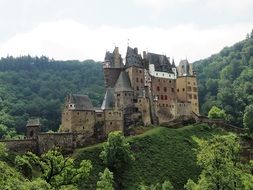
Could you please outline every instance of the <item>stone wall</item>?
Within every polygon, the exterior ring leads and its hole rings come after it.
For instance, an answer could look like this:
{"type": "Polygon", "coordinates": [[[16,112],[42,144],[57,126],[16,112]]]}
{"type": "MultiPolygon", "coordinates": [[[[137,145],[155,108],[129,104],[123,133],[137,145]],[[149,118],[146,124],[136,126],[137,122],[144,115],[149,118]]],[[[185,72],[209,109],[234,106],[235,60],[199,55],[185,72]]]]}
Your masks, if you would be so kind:
{"type": "Polygon", "coordinates": [[[59,147],[64,152],[72,152],[76,145],[75,142],[75,140],[72,133],[40,133],[38,136],[38,153],[40,153],[40,154],[49,150],[54,147],[59,147]]]}
{"type": "Polygon", "coordinates": [[[177,97],[179,101],[184,102],[191,102],[191,107],[192,111],[198,114],[199,114],[199,110],[198,93],[198,89],[196,76],[180,76],[182,77],[178,77],[176,81],[177,91],[177,97]]]}
{"type": "Polygon", "coordinates": [[[139,68],[134,66],[132,67],[130,67],[126,69],[126,71],[128,74],[130,79],[131,85],[134,91],[134,96],[139,96],[137,95],[142,94],[142,92],[144,89],[144,70],[143,68],[139,68]]]}
{"type": "Polygon", "coordinates": [[[7,148],[12,152],[23,153],[25,153],[29,151],[33,152],[37,152],[38,148],[37,144],[37,140],[35,139],[23,139],[21,140],[0,140],[0,143],[5,143],[7,148]]]}

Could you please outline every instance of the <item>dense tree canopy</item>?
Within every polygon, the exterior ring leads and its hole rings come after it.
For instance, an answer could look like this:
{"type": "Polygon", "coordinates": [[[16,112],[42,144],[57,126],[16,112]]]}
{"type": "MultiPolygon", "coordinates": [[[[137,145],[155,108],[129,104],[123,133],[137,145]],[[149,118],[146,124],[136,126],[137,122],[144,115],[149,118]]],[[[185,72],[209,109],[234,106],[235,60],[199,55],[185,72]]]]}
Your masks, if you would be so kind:
{"type": "Polygon", "coordinates": [[[197,164],[203,168],[198,180],[197,183],[193,182],[192,180],[188,180],[188,182],[185,186],[187,190],[208,190],[210,189],[215,190],[232,189],[236,190],[243,189],[248,190],[253,188],[253,177],[248,167],[243,166],[240,162],[240,146],[237,135],[232,134],[222,136],[218,135],[214,136],[211,140],[206,140],[194,138],[198,145],[197,152],[197,164]]]}
{"type": "Polygon", "coordinates": [[[43,56],[41,57],[36,57],[24,56],[19,58],[9,57],[0,59],[0,136],[7,136],[11,137],[12,132],[14,128],[19,132],[24,132],[26,123],[29,117],[40,117],[44,127],[43,130],[53,129],[55,132],[58,128],[60,123],[62,106],[68,93],[88,94],[95,106],[100,106],[103,98],[104,90],[102,68],[102,64],[89,60],[83,62],[77,61],[56,61],[43,56]]]}
{"type": "Polygon", "coordinates": [[[223,109],[227,115],[227,118],[230,123],[243,127],[243,117],[246,105],[253,104],[253,43],[252,32],[250,37],[238,43],[231,47],[225,47],[221,52],[210,57],[206,59],[198,61],[194,63],[194,67],[197,73],[198,80],[199,94],[200,103],[201,109],[202,114],[207,115],[209,111],[214,105],[223,109]]]}

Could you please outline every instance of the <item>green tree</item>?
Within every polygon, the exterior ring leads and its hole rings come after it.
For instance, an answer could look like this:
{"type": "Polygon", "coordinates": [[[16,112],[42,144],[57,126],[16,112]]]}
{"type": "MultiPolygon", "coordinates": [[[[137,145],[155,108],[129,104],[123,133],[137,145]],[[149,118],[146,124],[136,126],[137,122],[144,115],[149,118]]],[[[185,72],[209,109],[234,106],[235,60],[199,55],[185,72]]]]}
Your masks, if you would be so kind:
{"type": "Polygon", "coordinates": [[[22,156],[16,156],[16,162],[17,166],[23,171],[26,169],[31,172],[34,167],[39,167],[41,173],[40,177],[53,187],[59,189],[63,187],[74,186],[82,180],[86,178],[89,174],[92,168],[91,161],[84,160],[76,167],[74,163],[74,159],[67,157],[65,158],[56,148],[55,150],[51,150],[43,154],[39,157],[34,154],[30,152],[22,156]]]}
{"type": "Polygon", "coordinates": [[[170,181],[169,180],[165,180],[163,183],[163,184],[158,183],[154,185],[152,184],[151,186],[147,186],[143,184],[139,185],[138,189],[141,190],[173,190],[174,188],[170,181]]]}
{"type": "Polygon", "coordinates": [[[110,169],[106,168],[102,174],[100,171],[99,175],[100,177],[98,182],[97,183],[97,188],[95,189],[100,190],[111,190],[115,189],[113,187],[113,173],[108,170],[110,169]]]}
{"type": "Polygon", "coordinates": [[[190,178],[185,186],[186,190],[207,190],[212,189],[212,190],[235,189],[247,189],[252,182],[252,176],[248,170],[239,162],[240,154],[239,156],[240,149],[240,145],[237,136],[232,134],[221,136],[217,135],[208,141],[196,138],[193,139],[198,143],[197,154],[197,164],[203,168],[203,169],[196,184],[190,178]]]}
{"type": "Polygon", "coordinates": [[[243,119],[243,123],[244,127],[249,129],[252,134],[253,130],[253,104],[252,104],[248,106],[247,106],[244,113],[243,119]]]}
{"type": "Polygon", "coordinates": [[[117,131],[118,132],[111,132],[108,137],[108,138],[103,147],[103,151],[101,152],[100,157],[108,168],[109,170],[113,172],[116,184],[121,187],[121,181],[122,175],[127,168],[130,167],[131,163],[134,159],[134,157],[129,144],[124,137],[121,132],[117,131]]]}
{"type": "Polygon", "coordinates": [[[208,117],[211,119],[224,119],[225,121],[226,117],[225,111],[215,106],[213,106],[208,113],[208,117]]]}

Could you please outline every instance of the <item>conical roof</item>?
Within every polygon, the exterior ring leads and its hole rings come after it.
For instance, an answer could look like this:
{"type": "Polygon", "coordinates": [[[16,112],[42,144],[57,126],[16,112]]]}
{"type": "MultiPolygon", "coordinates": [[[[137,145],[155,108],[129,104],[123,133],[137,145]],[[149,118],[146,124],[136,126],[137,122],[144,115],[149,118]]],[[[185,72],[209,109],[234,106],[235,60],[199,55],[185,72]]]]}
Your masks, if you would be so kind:
{"type": "Polygon", "coordinates": [[[122,71],[115,85],[115,92],[123,92],[127,91],[128,92],[132,92],[133,90],[131,86],[130,80],[128,74],[124,71],[122,71]]]}
{"type": "Polygon", "coordinates": [[[115,102],[114,93],[114,89],[112,88],[107,88],[106,91],[103,102],[101,108],[102,110],[107,109],[112,109],[114,106],[115,102]]]}

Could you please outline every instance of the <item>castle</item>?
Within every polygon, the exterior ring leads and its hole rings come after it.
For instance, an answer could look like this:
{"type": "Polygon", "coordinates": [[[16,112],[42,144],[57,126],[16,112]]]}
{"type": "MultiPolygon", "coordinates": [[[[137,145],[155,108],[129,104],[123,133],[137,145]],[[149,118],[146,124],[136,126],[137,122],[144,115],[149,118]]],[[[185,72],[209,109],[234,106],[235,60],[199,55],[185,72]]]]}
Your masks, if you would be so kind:
{"type": "Polygon", "coordinates": [[[25,139],[13,140],[0,140],[5,143],[9,150],[23,153],[30,151],[40,154],[49,150],[54,147],[60,147],[64,151],[69,152],[73,151],[76,147],[80,147],[98,142],[98,140],[103,139],[112,131],[121,131],[125,134],[129,134],[129,129],[141,124],[145,126],[152,124],[156,125],[166,123],[173,123],[173,120],[178,119],[182,120],[184,119],[195,118],[199,115],[198,92],[196,76],[187,60],[182,60],[176,68],[174,61],[164,55],[143,52],[142,57],[138,52],[137,48],[128,47],[124,64],[118,48],[116,47],[113,52],[106,52],[105,58],[103,65],[106,92],[104,98],[101,108],[94,108],[91,101],[88,96],[84,95],[72,94],[68,95],[62,113],[62,122],[58,132],[41,132],[41,125],[39,119],[29,119],[27,126],[27,134],[25,139]]]}
{"type": "Polygon", "coordinates": [[[169,57],[159,54],[143,52],[143,55],[139,54],[137,48],[128,47],[124,63],[118,48],[116,46],[113,52],[106,51],[103,67],[106,91],[101,108],[94,108],[91,101],[88,96],[76,94],[70,94],[67,98],[64,109],[62,113],[62,123],[59,132],[81,133],[88,137],[95,134],[102,137],[106,137],[111,131],[120,131],[127,133],[129,127],[137,125],[148,125],[152,124],[156,125],[168,122],[176,118],[185,117],[189,117],[193,114],[199,114],[198,92],[196,75],[193,71],[192,66],[187,60],[182,60],[176,68],[174,60],[171,61],[169,57]]]}

